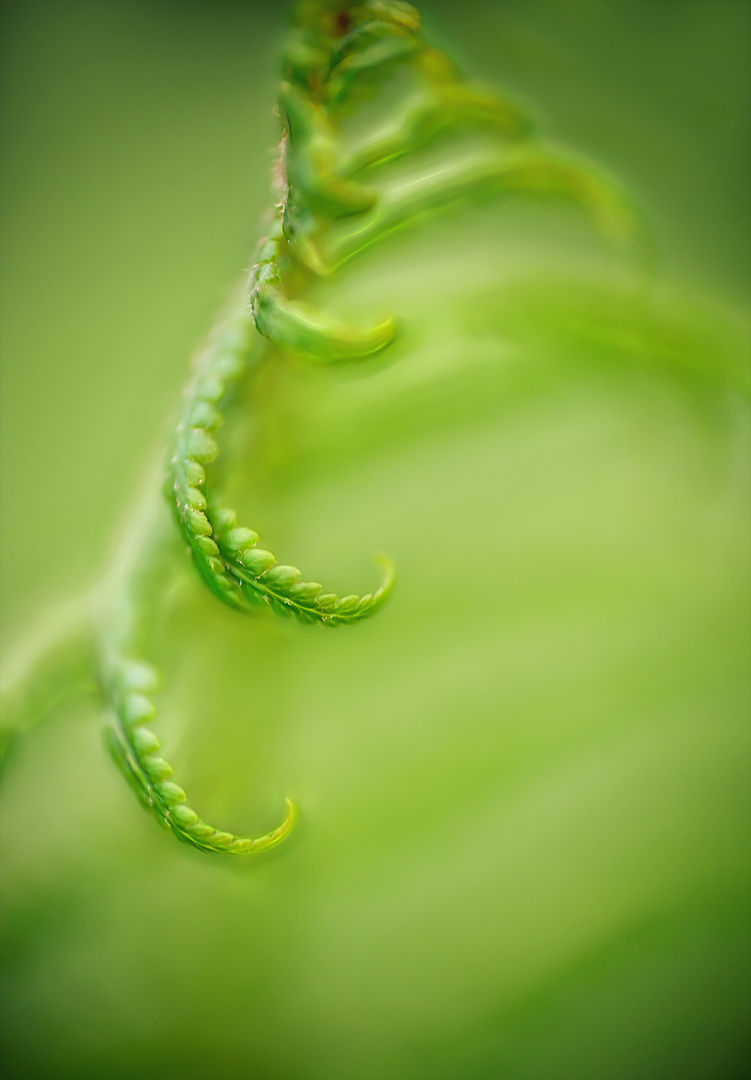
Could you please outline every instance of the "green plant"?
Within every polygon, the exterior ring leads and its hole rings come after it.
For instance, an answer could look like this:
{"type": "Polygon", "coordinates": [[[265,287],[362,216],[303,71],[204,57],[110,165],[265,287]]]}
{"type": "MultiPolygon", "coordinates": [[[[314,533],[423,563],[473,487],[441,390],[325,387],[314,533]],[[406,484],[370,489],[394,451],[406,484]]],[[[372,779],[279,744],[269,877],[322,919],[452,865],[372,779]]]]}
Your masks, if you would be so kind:
{"type": "MultiPolygon", "coordinates": [[[[397,590],[376,617],[336,633],[277,616],[265,600],[248,615],[227,607],[205,583],[164,491],[189,351],[225,301],[265,207],[285,6],[251,3],[16,0],[3,6],[2,227],[2,680],[14,675],[13,644],[41,612],[35,676],[3,700],[3,723],[50,717],[17,743],[0,788],[0,1050],[6,1075],[158,1080],[165,1076],[424,1080],[747,1075],[749,999],[749,421],[747,128],[749,12],[732,1],[616,4],[603,0],[424,0],[426,35],[470,72],[530,104],[539,130],[606,164],[637,197],[656,236],[650,273],[598,233],[573,199],[472,190],[441,216],[432,210],[326,277],[290,259],[276,296],[358,329],[398,320],[393,344],[362,360],[320,364],[255,334],[243,375],[226,386],[216,460],[205,466],[210,512],[230,505],[271,551],[340,595],[376,589],[370,551],[388,551],[399,571],[397,590]],[[128,668],[159,713],[152,729],[202,818],[238,835],[273,831],[288,795],[301,809],[289,840],[255,859],[210,858],[155,829],[102,751],[100,663],[109,648],[128,668]],[[60,610],[51,605],[95,579],[102,583],[60,610]]],[[[509,123],[507,135],[462,122],[351,180],[383,192],[465,155],[540,148],[530,122],[509,123]]],[[[421,76],[409,58],[383,79],[354,78],[332,120],[348,158],[394,121],[421,76]]],[[[369,218],[369,210],[331,222],[321,250],[369,218]]]]}
{"type": "MultiPolygon", "coordinates": [[[[323,1],[300,6],[283,57],[283,79],[279,99],[283,130],[275,178],[275,207],[257,252],[249,285],[221,319],[196,362],[172,440],[165,491],[200,574],[216,597],[245,614],[262,609],[331,627],[350,625],[377,612],[392,592],[394,573],[387,559],[385,580],[373,594],[336,596],[316,582],[302,581],[297,567],[278,564],[274,554],[258,546],[257,532],[237,525],[236,512],[223,506],[206,473],[219,451],[215,435],[233,401],[236,386],[263,362],[263,339],[318,363],[353,362],[385,350],[399,334],[396,317],[364,329],[338,322],[299,299],[314,279],[335,273],[357,255],[400,228],[467,199],[515,189],[562,194],[583,204],[603,230],[620,239],[635,236],[635,218],[616,187],[591,169],[549,152],[534,138],[528,117],[515,105],[464,81],[453,62],[423,39],[418,9],[395,0],[345,5],[323,1]],[[446,162],[410,184],[379,189],[375,169],[424,147],[445,131],[468,125],[490,134],[492,143],[446,162]],[[418,88],[385,130],[353,144],[342,134],[342,121],[401,66],[410,66],[418,88]]],[[[47,664],[54,695],[96,655],[96,680],[109,715],[109,743],[113,756],[141,800],[177,838],[203,851],[242,854],[264,850],[282,841],[293,826],[297,810],[288,799],[288,816],[277,829],[259,838],[238,837],[204,823],[189,804],[149,725],[157,714],[151,698],[157,684],[156,672],[138,657],[137,643],[153,587],[151,559],[160,559],[158,530],[145,509],[123,546],[138,551],[77,607],[74,664],[59,663],[71,651],[68,625],[40,649],[38,662],[28,663],[6,697],[3,747],[30,719],[47,664]]]]}

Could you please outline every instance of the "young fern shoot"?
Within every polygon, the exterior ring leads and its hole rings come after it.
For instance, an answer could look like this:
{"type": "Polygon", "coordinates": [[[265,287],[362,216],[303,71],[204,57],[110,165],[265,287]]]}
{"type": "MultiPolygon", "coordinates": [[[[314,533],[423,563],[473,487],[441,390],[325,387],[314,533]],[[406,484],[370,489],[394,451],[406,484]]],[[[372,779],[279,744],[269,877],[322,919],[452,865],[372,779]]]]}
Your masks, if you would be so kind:
{"type": "MultiPolygon", "coordinates": [[[[613,184],[588,168],[551,153],[533,139],[530,119],[518,106],[463,80],[453,61],[425,41],[417,8],[397,0],[369,0],[361,4],[315,0],[300,5],[284,52],[279,108],[283,129],[275,178],[274,205],[246,287],[217,325],[196,362],[171,440],[164,491],[202,579],[219,600],[243,614],[263,609],[326,626],[351,625],[378,612],[392,592],[395,571],[386,558],[384,581],[373,594],[337,596],[274,557],[212,490],[207,471],[219,454],[218,433],[238,382],[251,374],[267,351],[266,342],[318,364],[355,362],[388,348],[400,332],[398,319],[391,315],[368,327],[352,326],[312,307],[300,297],[301,287],[331,275],[357,255],[404,226],[467,200],[517,190],[561,193],[585,206],[604,230],[620,237],[632,235],[636,219],[613,184]],[[343,134],[343,120],[360,100],[403,65],[410,66],[423,94],[398,111],[391,128],[354,146],[343,134]],[[479,129],[494,143],[399,187],[378,181],[378,169],[434,143],[445,133],[464,127],[479,129]]],[[[156,672],[139,657],[141,632],[149,609],[149,580],[142,581],[140,563],[158,559],[164,540],[151,512],[133,516],[141,536],[125,538],[129,556],[97,590],[85,618],[87,648],[99,640],[98,683],[108,714],[108,741],[114,758],[141,801],[176,838],[206,853],[252,854],[279,844],[293,827],[297,811],[291,802],[282,825],[257,839],[239,837],[204,823],[190,805],[149,726],[155,718],[156,672]]],[[[27,686],[44,676],[42,660],[23,674],[27,686]]],[[[13,689],[13,706],[35,698],[22,687],[13,689]]],[[[14,732],[32,721],[13,714],[14,732]]],[[[60,680],[72,679],[70,665],[60,680]]]]}
{"type": "Polygon", "coordinates": [[[219,455],[215,434],[222,420],[222,407],[232,383],[237,381],[248,367],[253,351],[261,347],[250,313],[244,305],[221,321],[197,362],[195,375],[185,394],[182,417],[176,429],[166,488],[182,533],[189,544],[198,569],[214,594],[234,609],[249,612],[265,606],[282,615],[294,615],[302,622],[335,626],[351,624],[375,613],[390,595],[394,580],[393,567],[385,560],[385,580],[374,594],[338,596],[332,593],[323,594],[321,583],[300,581],[301,573],[295,566],[280,565],[270,551],[258,546],[258,534],[250,528],[238,527],[235,511],[215,505],[206,485],[206,467],[219,455]]]}
{"type": "Polygon", "coordinates": [[[293,827],[296,815],[294,804],[287,798],[288,813],[281,825],[271,832],[256,838],[240,837],[205,824],[188,804],[185,791],[176,783],[172,766],[161,756],[159,738],[145,725],[155,718],[156,710],[150,696],[156,688],[158,679],[155,671],[143,662],[128,660],[118,654],[108,657],[107,694],[110,706],[110,722],[107,734],[111,753],[139,799],[176,838],[204,852],[235,854],[248,854],[267,850],[281,842],[293,827]]]}

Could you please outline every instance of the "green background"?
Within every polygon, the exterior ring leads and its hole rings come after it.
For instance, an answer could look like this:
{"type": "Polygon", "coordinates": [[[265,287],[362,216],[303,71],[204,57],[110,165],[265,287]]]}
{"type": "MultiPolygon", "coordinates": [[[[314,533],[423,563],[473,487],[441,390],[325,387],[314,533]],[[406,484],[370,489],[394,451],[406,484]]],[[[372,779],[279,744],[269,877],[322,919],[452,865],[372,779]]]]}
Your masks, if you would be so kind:
{"type": "MultiPolygon", "coordinates": [[[[3,1060],[9,1076],[239,1078],[743,1077],[751,1067],[750,616],[749,409],[751,8],[740,0],[425,4],[427,36],[478,77],[527,102],[546,137],[600,161],[633,195],[652,231],[653,269],[608,247],[574,208],[522,198],[483,204],[394,237],[317,291],[321,304],[362,321],[394,312],[404,320],[403,340],[379,361],[328,372],[273,355],[221,436],[228,501],[276,554],[342,594],[374,587],[373,551],[388,551],[400,572],[393,600],[373,621],[338,631],[233,616],[201,587],[175,540],[175,575],[160,600],[148,652],[164,674],[157,730],[193,804],[207,821],[247,834],[275,826],[288,794],[302,809],[296,835],[265,860],[227,861],[183,850],[140,809],[103,750],[97,703],[76,703],[28,736],[9,765],[0,796],[3,1060]]],[[[31,3],[3,4],[1,151],[1,647],[9,650],[49,605],[99,577],[149,464],[158,454],[193,351],[251,253],[268,196],[279,52],[289,8],[271,3],[31,3]]]]}

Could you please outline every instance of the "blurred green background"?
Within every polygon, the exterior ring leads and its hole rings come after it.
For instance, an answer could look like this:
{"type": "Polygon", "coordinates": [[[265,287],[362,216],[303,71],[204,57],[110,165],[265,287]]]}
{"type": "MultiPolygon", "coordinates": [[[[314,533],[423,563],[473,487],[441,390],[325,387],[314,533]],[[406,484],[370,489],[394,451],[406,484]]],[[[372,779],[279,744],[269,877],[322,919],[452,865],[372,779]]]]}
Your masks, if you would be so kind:
{"type": "MultiPolygon", "coordinates": [[[[528,103],[546,137],[599,161],[633,194],[652,230],[654,266],[608,248],[577,209],[521,197],[483,204],[394,237],[316,291],[321,304],[362,321],[393,312],[405,320],[403,340],[379,361],[327,372],[272,355],[222,435],[226,500],[280,558],[341,593],[374,587],[373,551],[387,551],[399,567],[398,591],[377,619],[340,632],[232,615],[201,587],[175,541],[177,577],[161,599],[147,652],[164,673],[157,730],[193,804],[207,820],[245,834],[276,826],[287,794],[302,808],[297,834],[264,861],[223,861],[180,848],[139,807],[104,752],[96,703],[75,704],[29,735],[9,765],[0,796],[3,1062],[7,1076],[93,1078],[574,1078],[743,1077],[751,1067],[751,738],[751,532],[748,383],[751,270],[751,8],[741,0],[544,0],[424,4],[427,35],[466,69],[528,103]]],[[[268,196],[279,51],[290,7],[269,2],[6,2],[2,5],[0,266],[2,650],[7,650],[53,601],[97,580],[148,462],[158,455],[194,349],[251,253],[268,196]]]]}

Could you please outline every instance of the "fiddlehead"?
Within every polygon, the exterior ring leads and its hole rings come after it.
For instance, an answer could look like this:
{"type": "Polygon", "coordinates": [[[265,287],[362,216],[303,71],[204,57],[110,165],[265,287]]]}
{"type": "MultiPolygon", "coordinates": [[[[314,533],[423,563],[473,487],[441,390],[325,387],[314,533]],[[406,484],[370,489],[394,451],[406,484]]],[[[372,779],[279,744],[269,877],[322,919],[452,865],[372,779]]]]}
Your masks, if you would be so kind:
{"type": "MultiPolygon", "coordinates": [[[[326,7],[318,7],[319,18],[301,26],[285,58],[285,75],[279,100],[284,126],[276,175],[276,204],[266,236],[260,243],[251,275],[248,301],[220,324],[198,361],[175,436],[167,483],[168,497],[201,573],[216,596],[243,612],[264,605],[281,614],[333,626],[353,622],[374,613],[390,594],[393,570],[375,595],[338,597],[322,593],[319,583],[302,581],[298,568],[279,564],[271,552],[259,546],[256,531],[238,526],[235,511],[219,507],[207,488],[206,469],[219,455],[215,436],[231,386],[248,370],[255,330],[275,344],[313,360],[328,363],[360,359],[386,348],[396,336],[397,324],[393,317],[365,330],[346,325],[285,294],[284,281],[300,265],[323,277],[402,225],[464,197],[518,189],[565,194],[586,206],[603,229],[617,235],[629,232],[633,221],[616,189],[587,169],[553,156],[525,141],[531,129],[526,115],[509,103],[463,82],[453,63],[422,40],[419,14],[410,5],[378,2],[343,11],[347,18],[325,24],[326,7]],[[350,88],[363,76],[378,77],[398,63],[413,61],[428,87],[423,102],[407,111],[394,130],[346,153],[336,121],[350,88]],[[511,145],[458,161],[401,189],[371,187],[350,178],[420,148],[448,129],[466,123],[486,128],[511,145]]],[[[280,842],[295,822],[292,804],[283,826],[259,840],[239,839],[202,823],[173,779],[171,766],[159,755],[159,741],[145,725],[154,715],[143,666],[119,659],[110,665],[109,690],[112,716],[110,744],[115,757],[141,799],[177,837],[205,851],[253,852],[280,842]]]]}
{"type": "Polygon", "coordinates": [[[633,233],[634,216],[617,189],[604,178],[570,161],[545,154],[528,152],[517,156],[493,152],[474,155],[447,166],[439,172],[386,192],[372,211],[334,237],[323,237],[315,257],[331,272],[341,267],[353,258],[397,230],[468,196],[480,196],[516,191],[563,195],[581,204],[587,209],[602,232],[617,240],[628,238],[633,233]]]}
{"type": "Polygon", "coordinates": [[[140,658],[148,650],[160,609],[174,582],[179,564],[175,563],[172,531],[161,501],[151,485],[132,516],[138,523],[138,531],[125,536],[98,606],[99,638],[97,680],[106,713],[108,746],[112,756],[143,805],[154,814],[158,821],[181,841],[205,852],[247,854],[262,852],[282,841],[295,824],[296,808],[287,798],[287,814],[282,824],[270,833],[254,838],[237,836],[206,824],[189,804],[184,789],[177,784],[172,766],[162,757],[160,740],[150,728],[157,715],[153,699],[159,681],[156,669],[140,658]]]}
{"type": "Polygon", "coordinates": [[[301,573],[296,567],[278,564],[274,554],[258,546],[258,534],[252,529],[238,527],[235,511],[215,505],[206,486],[206,466],[219,455],[215,434],[222,420],[222,405],[231,386],[247,371],[255,335],[250,314],[242,307],[220,323],[197,362],[195,375],[186,392],[181,420],[176,429],[173,449],[168,470],[167,495],[184,536],[189,544],[198,569],[214,594],[237,610],[248,611],[266,606],[283,615],[294,615],[303,622],[335,626],[350,624],[376,613],[391,593],[394,577],[392,565],[385,559],[385,579],[375,594],[339,596],[323,592],[320,583],[301,581],[301,573]]]}
{"type": "MultiPolygon", "coordinates": [[[[385,581],[373,595],[336,597],[314,582],[303,582],[298,568],[279,564],[252,529],[238,527],[235,511],[222,507],[207,483],[207,469],[220,453],[216,437],[235,385],[251,368],[263,339],[319,363],[355,361],[389,347],[399,331],[393,316],[364,329],[335,320],[299,299],[306,283],[328,275],[395,230],[436,211],[474,197],[515,190],[561,193],[587,207],[603,229],[619,236],[630,233],[634,219],[616,188],[587,168],[550,153],[531,139],[531,124],[522,109],[464,81],[452,61],[424,41],[417,9],[394,0],[373,0],[362,5],[315,3],[304,5],[284,57],[284,76],[279,101],[283,130],[276,176],[275,208],[251,273],[248,295],[219,324],[197,362],[174,435],[167,477],[167,497],[200,572],[215,595],[240,612],[261,608],[330,626],[352,623],[376,612],[390,594],[394,575],[388,563],[385,581]],[[349,145],[342,132],[347,110],[365,89],[406,63],[421,82],[422,97],[410,100],[392,128],[356,145],[349,145]],[[431,144],[445,132],[465,126],[477,127],[495,143],[401,186],[375,181],[376,170],[431,144]]],[[[125,573],[114,590],[129,614],[103,620],[99,682],[109,715],[109,741],[113,756],[142,801],[177,838],[205,852],[253,853],[280,843],[294,825],[295,809],[288,799],[288,816],[279,828],[257,839],[237,837],[206,824],[190,806],[148,725],[154,718],[155,672],[134,657],[141,654],[134,630],[148,605],[145,592],[125,573]]]]}
{"type": "MultiPolygon", "coordinates": [[[[362,329],[335,320],[302,301],[288,300],[281,291],[282,268],[288,247],[280,216],[268,236],[260,244],[251,278],[249,305],[256,327],[263,336],[293,352],[300,354],[313,361],[325,363],[358,360],[372,355],[387,347],[396,337],[397,323],[392,317],[373,327],[362,329]]],[[[316,260],[316,253],[312,247],[308,253],[308,259],[316,260]]]]}
{"type": "Polygon", "coordinates": [[[256,838],[239,837],[206,824],[188,804],[185,791],[176,783],[172,766],[161,756],[159,738],[145,725],[154,721],[156,710],[151,698],[157,684],[157,673],[147,664],[113,655],[107,659],[107,672],[104,678],[106,698],[109,708],[108,745],[115,760],[141,802],[178,839],[204,852],[234,854],[258,853],[279,844],[293,828],[296,815],[295,805],[287,798],[288,813],[282,824],[271,832],[256,838]]]}
{"type": "MultiPolygon", "coordinates": [[[[423,39],[419,13],[407,3],[375,2],[334,12],[324,4],[312,9],[319,17],[303,17],[284,57],[285,79],[278,100],[285,124],[276,174],[276,208],[268,234],[260,243],[250,281],[249,310],[258,331],[272,342],[319,362],[358,360],[386,348],[397,334],[395,318],[363,330],[340,322],[302,302],[284,297],[283,280],[296,261],[323,277],[404,224],[466,195],[522,189],[563,193],[586,205],[604,229],[616,234],[628,232],[632,221],[614,187],[585,169],[532,148],[498,150],[454,163],[401,189],[381,190],[348,180],[349,175],[415,150],[450,126],[473,122],[518,141],[530,131],[526,114],[495,96],[464,83],[453,62],[423,39]],[[353,82],[365,75],[381,75],[396,63],[414,61],[428,89],[426,99],[408,113],[396,131],[346,155],[335,119],[353,82]],[[330,229],[336,221],[346,226],[331,238],[330,229]]],[[[343,597],[322,593],[318,583],[303,582],[296,567],[280,565],[269,551],[259,547],[255,531],[237,527],[233,511],[215,510],[204,489],[205,467],[219,452],[211,432],[222,420],[216,406],[230,381],[243,370],[242,354],[251,334],[248,316],[242,310],[203,355],[201,370],[188,392],[186,414],[178,429],[170,479],[176,514],[202,573],[216,595],[242,611],[264,602],[278,612],[335,626],[374,613],[390,593],[392,572],[375,595],[343,597]]]]}
{"type": "Polygon", "coordinates": [[[251,291],[251,307],[259,330],[277,343],[320,360],[357,359],[387,346],[396,334],[393,317],[367,333],[332,324],[309,308],[281,299],[286,267],[298,262],[318,276],[326,276],[398,228],[467,197],[521,190],[561,194],[585,206],[603,231],[619,238],[633,235],[636,217],[614,184],[587,167],[552,153],[531,140],[532,124],[523,110],[485,89],[465,82],[454,63],[422,37],[420,13],[409,4],[377,1],[334,11],[326,5],[317,5],[318,19],[302,14],[292,49],[285,56],[285,75],[279,102],[285,125],[278,168],[277,191],[282,228],[276,230],[256,265],[251,291]],[[392,129],[351,147],[342,136],[341,118],[360,81],[381,79],[398,64],[410,63],[423,88],[419,102],[409,104],[392,129]],[[424,147],[447,130],[464,126],[478,127],[501,140],[499,146],[449,163],[401,187],[364,185],[361,174],[424,147]]]}

